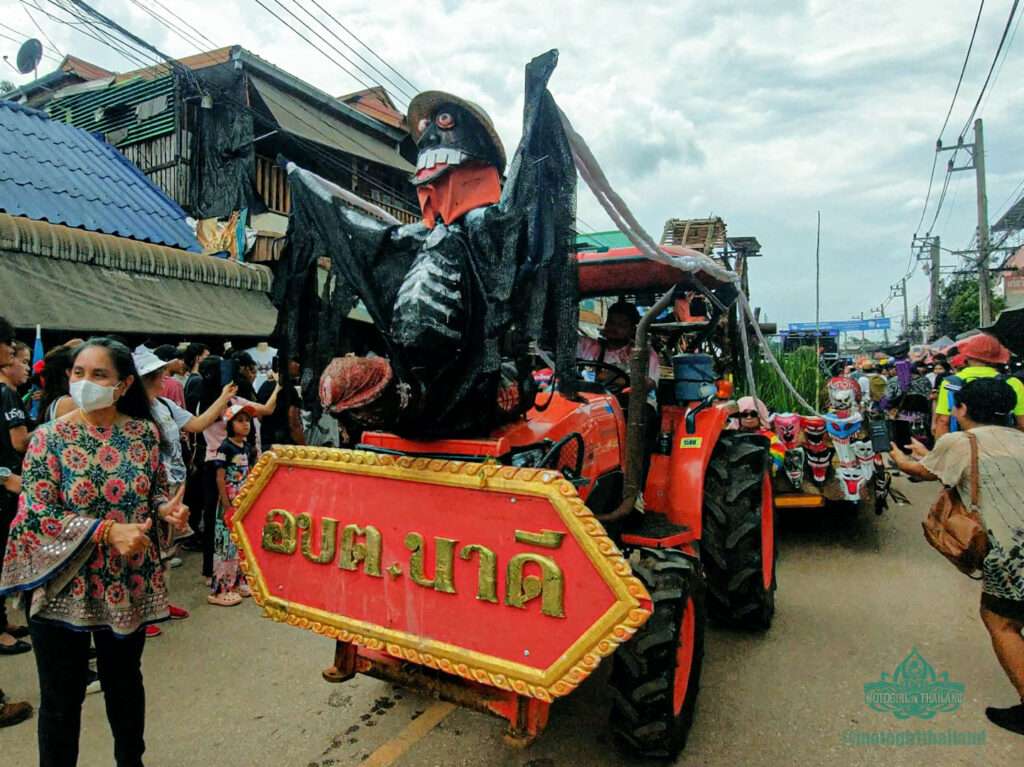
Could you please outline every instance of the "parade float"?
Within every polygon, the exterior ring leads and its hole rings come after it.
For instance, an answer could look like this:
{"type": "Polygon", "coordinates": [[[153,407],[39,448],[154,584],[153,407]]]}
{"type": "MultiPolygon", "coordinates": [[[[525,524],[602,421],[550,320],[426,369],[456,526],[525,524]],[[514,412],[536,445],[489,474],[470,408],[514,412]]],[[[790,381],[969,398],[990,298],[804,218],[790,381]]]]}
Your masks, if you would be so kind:
{"type": "MultiPolygon", "coordinates": [[[[610,726],[623,743],[647,756],[672,757],[683,748],[694,719],[708,614],[729,626],[764,631],[772,623],[776,582],[773,508],[767,437],[724,429],[736,403],[710,366],[684,353],[671,360],[677,379],[661,389],[657,447],[645,446],[643,420],[651,339],[664,312],[700,296],[707,339],[731,317],[754,321],[735,270],[695,249],[657,245],[640,229],[546,89],[557,58],[553,50],[527,65],[523,139],[509,165],[489,119],[478,106],[450,94],[428,91],[410,104],[423,224],[381,224],[350,209],[347,193],[300,168],[288,166],[294,210],[275,296],[280,309],[279,346],[302,361],[308,407],[324,407],[360,438],[351,449],[275,446],[263,454],[239,495],[231,523],[254,598],[268,617],[334,640],[334,657],[323,678],[338,683],[363,673],[505,718],[511,742],[528,743],[543,731],[552,702],[572,693],[604,662],[611,662],[610,726]],[[630,368],[590,381],[580,372],[602,364],[576,358],[579,301],[624,295],[653,297],[637,328],[630,368]],[[627,248],[576,254],[572,232],[577,170],[633,244],[627,248]],[[380,332],[380,353],[347,355],[344,318],[359,299],[380,332]],[[551,369],[540,385],[534,370],[551,369]]],[[[680,324],[670,317],[661,330],[673,334],[680,324]]]]}
{"type": "Polygon", "coordinates": [[[860,386],[854,379],[837,375],[828,381],[828,407],[825,413],[807,416],[794,413],[776,413],[771,423],[784,451],[784,467],[774,478],[775,503],[778,508],[816,508],[841,501],[854,509],[869,508],[880,514],[885,510],[891,478],[883,460],[882,451],[888,445],[883,418],[862,406],[860,386]]]}

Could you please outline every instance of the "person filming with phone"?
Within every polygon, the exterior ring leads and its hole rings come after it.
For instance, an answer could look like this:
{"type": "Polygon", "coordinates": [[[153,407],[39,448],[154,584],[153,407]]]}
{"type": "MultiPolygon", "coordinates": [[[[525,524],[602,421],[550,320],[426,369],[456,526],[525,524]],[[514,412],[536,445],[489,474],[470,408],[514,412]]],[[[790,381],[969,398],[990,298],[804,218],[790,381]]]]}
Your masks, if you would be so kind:
{"type": "Polygon", "coordinates": [[[987,537],[988,551],[981,562],[983,588],[980,612],[982,621],[989,633],[995,654],[1020,699],[1017,705],[1004,708],[988,707],[985,714],[994,724],[1024,736],[1024,548],[1024,432],[1011,425],[1010,417],[1016,405],[1016,393],[1008,383],[994,376],[973,379],[954,392],[951,413],[959,422],[959,430],[941,435],[930,453],[919,442],[913,441],[912,450],[918,461],[893,444],[890,454],[899,469],[916,478],[956,488],[960,499],[973,499],[972,486],[976,487],[977,509],[981,527],[987,537]]]}

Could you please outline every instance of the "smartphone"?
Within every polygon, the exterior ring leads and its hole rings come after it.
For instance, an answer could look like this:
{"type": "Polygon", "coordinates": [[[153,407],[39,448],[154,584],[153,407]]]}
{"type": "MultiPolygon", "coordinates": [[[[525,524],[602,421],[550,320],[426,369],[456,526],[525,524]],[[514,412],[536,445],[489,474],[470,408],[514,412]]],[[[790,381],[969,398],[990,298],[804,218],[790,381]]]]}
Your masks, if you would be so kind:
{"type": "Polygon", "coordinates": [[[233,359],[222,359],[220,366],[220,383],[222,387],[230,383],[234,380],[237,367],[237,361],[233,359]]]}
{"type": "Polygon", "coordinates": [[[896,420],[889,422],[891,440],[902,450],[909,451],[912,438],[911,423],[906,421],[896,420]]]}
{"type": "MultiPolygon", "coordinates": [[[[869,420],[869,431],[872,447],[876,453],[885,453],[889,452],[893,438],[890,428],[890,424],[886,419],[879,419],[869,420]]],[[[908,436],[909,438],[909,422],[907,425],[908,436]]]]}

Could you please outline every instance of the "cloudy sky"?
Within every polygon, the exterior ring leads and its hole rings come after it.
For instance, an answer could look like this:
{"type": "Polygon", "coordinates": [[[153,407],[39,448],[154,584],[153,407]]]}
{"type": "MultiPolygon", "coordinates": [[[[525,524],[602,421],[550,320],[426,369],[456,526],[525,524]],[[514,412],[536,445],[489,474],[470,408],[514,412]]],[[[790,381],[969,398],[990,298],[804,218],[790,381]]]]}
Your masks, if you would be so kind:
{"type": "MultiPolygon", "coordinates": [[[[822,319],[844,319],[879,306],[908,267],[911,239],[921,218],[936,137],[950,103],[978,7],[974,0],[814,0],[672,0],[652,4],[585,0],[474,0],[317,0],[420,89],[448,89],[478,102],[492,114],[510,152],[519,138],[524,62],[553,46],[561,55],[550,89],[642,223],[657,237],[666,218],[722,216],[732,236],[754,235],[762,242],[764,257],[752,266],[751,300],[777,322],[814,320],[815,212],[822,214],[822,319]]],[[[239,44],[331,93],[340,94],[363,86],[348,73],[296,36],[253,0],[162,0],[219,45],[239,44]]],[[[1008,38],[1009,50],[981,108],[986,133],[990,218],[993,222],[1020,193],[1024,181],[1023,52],[1008,38]]],[[[962,89],[944,138],[954,143],[979,92],[1007,18],[1011,0],[987,2],[962,89]]],[[[976,216],[973,173],[955,173],[935,229],[948,249],[964,248],[973,238],[976,216]]],[[[148,0],[95,0],[96,7],[172,55],[185,56],[198,51],[141,10],[148,0]]],[[[118,54],[35,11],[34,15],[56,47],[112,69],[135,68],[118,54]]],[[[21,1],[0,0],[0,34],[36,33],[21,1]]],[[[580,191],[581,228],[612,228],[592,196],[580,191]]],[[[910,304],[927,308],[928,281],[919,269],[907,288],[910,304]]],[[[929,228],[943,175],[944,154],[922,232],[929,228]]],[[[0,36],[0,52],[13,56],[18,46],[0,36]]],[[[902,313],[901,301],[889,301],[889,315],[902,313]]],[[[7,70],[16,83],[29,79],[7,70]]],[[[322,16],[311,0],[299,1],[322,16]]],[[[275,0],[262,1],[281,15],[275,0]]]]}

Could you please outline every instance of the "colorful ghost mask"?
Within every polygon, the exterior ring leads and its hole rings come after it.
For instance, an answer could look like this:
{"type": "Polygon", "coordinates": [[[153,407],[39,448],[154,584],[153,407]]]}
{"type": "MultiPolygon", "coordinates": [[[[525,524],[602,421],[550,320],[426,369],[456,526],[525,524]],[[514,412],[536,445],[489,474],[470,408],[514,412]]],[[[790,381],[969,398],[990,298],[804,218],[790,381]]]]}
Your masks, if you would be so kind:
{"type": "Polygon", "coordinates": [[[801,418],[804,438],[804,448],[806,455],[806,462],[811,471],[811,477],[814,483],[820,486],[826,482],[831,465],[834,452],[826,440],[826,426],[825,419],[819,416],[805,416],[801,418]]]}
{"type": "Polygon", "coordinates": [[[797,490],[801,489],[803,482],[806,459],[806,453],[802,447],[794,447],[786,451],[783,464],[786,475],[793,488],[797,490]]]}
{"type": "Polygon", "coordinates": [[[774,416],[773,423],[774,430],[784,448],[790,450],[796,447],[799,443],[802,430],[801,416],[793,413],[779,413],[774,416]]]}
{"type": "Polygon", "coordinates": [[[829,405],[832,412],[841,417],[847,417],[858,410],[858,404],[860,397],[860,388],[856,381],[848,377],[842,376],[837,376],[829,379],[828,386],[829,405]]]}

